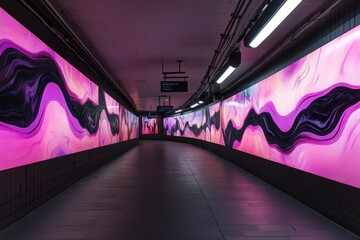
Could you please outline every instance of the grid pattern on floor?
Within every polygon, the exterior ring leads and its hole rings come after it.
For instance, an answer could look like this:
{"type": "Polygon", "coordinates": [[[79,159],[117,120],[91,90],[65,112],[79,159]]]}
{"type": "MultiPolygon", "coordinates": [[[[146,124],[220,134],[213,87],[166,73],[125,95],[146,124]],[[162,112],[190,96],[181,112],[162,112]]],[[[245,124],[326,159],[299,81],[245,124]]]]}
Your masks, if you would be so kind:
{"type": "Polygon", "coordinates": [[[139,145],[75,184],[22,219],[0,233],[0,240],[85,239],[105,239],[110,240],[127,239],[185,239],[272,240],[286,240],[360,239],[292,198],[227,161],[210,152],[188,144],[160,141],[142,141],[139,145]]]}

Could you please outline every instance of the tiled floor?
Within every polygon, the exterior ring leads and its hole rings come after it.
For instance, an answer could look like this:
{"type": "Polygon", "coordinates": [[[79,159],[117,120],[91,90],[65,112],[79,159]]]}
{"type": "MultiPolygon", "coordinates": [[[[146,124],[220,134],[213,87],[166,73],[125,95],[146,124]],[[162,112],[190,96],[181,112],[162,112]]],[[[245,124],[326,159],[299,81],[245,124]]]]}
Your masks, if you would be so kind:
{"type": "Polygon", "coordinates": [[[348,232],[292,198],[253,176],[245,172],[233,164],[209,152],[188,144],[158,141],[145,141],[125,154],[72,186],[12,226],[0,233],[0,240],[83,239],[127,239],[190,239],[267,240],[274,239],[278,240],[359,239],[358,237],[348,232]]]}

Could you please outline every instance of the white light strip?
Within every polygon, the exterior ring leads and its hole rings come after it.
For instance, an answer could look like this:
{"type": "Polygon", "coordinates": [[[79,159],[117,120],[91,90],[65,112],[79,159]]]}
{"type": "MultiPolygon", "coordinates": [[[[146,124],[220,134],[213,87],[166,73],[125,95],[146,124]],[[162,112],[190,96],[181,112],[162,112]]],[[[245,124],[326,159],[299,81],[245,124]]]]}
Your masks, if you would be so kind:
{"type": "Polygon", "coordinates": [[[236,68],[235,68],[231,66],[228,67],[228,68],[216,82],[217,83],[219,84],[223,82],[236,68]]]}
{"type": "Polygon", "coordinates": [[[249,46],[253,48],[255,48],[259,46],[278,26],[300,3],[303,0],[287,0],[275,14],[262,29],[257,35],[250,43],[249,46]]]}
{"type": "Polygon", "coordinates": [[[199,104],[200,103],[196,103],[192,105],[189,107],[193,108],[197,107],[199,104]]]}
{"type": "Polygon", "coordinates": [[[178,113],[182,111],[182,109],[178,109],[180,110],[175,111],[175,113],[178,113]]]}
{"type": "Polygon", "coordinates": [[[203,104],[203,100],[202,102],[201,100],[197,103],[202,104],[203,104]]]}

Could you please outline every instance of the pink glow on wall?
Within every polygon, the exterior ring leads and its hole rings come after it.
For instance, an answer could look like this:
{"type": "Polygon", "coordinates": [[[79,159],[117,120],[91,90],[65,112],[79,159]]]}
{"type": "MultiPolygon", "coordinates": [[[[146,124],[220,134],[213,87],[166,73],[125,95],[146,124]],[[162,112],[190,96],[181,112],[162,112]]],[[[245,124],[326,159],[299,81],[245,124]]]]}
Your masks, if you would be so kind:
{"type": "MultiPolygon", "coordinates": [[[[119,142],[121,133],[120,122],[120,104],[111,97],[24,27],[13,18],[0,8],[0,56],[1,60],[0,71],[0,155],[0,170],[16,167],[102,146],[119,142]]],[[[135,117],[132,113],[128,113],[128,118],[135,117]]],[[[136,137],[135,133],[129,137],[136,137]]]]}
{"type": "MultiPolygon", "coordinates": [[[[360,110],[360,84],[359,80],[360,58],[360,25],[327,44],[253,86],[219,103],[220,121],[220,128],[215,130],[212,139],[198,138],[216,143],[223,143],[229,147],[295,168],[359,188],[360,184],[360,159],[360,110]]],[[[198,116],[203,114],[206,107],[196,112],[189,113],[164,119],[164,127],[167,135],[193,137],[200,125],[204,126],[209,124],[197,120],[193,116],[198,116]],[[184,128],[197,125],[197,128],[184,128]]]]}
{"type": "Polygon", "coordinates": [[[166,135],[180,136],[198,139],[200,140],[211,141],[220,145],[224,145],[223,135],[221,135],[220,122],[220,103],[216,103],[216,104],[203,108],[197,111],[181,114],[173,117],[169,117],[164,119],[164,127],[166,135]]]}
{"type": "Polygon", "coordinates": [[[120,105],[120,127],[121,131],[120,136],[120,141],[124,141],[136,138],[140,137],[139,136],[139,121],[138,117],[120,105]]]}
{"type": "Polygon", "coordinates": [[[145,116],[142,116],[142,134],[146,135],[147,134],[158,134],[158,123],[157,118],[149,118],[145,116]]]}

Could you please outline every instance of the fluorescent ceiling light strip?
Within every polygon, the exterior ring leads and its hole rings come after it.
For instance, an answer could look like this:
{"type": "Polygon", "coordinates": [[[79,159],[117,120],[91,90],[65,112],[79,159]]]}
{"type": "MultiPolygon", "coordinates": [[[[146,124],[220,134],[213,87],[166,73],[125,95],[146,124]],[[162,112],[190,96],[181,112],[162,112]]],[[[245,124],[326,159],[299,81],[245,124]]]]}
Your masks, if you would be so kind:
{"type": "Polygon", "coordinates": [[[300,3],[303,0],[287,0],[281,7],[262,29],[257,35],[251,42],[249,45],[250,47],[255,48],[259,46],[279,25],[300,3]]]}
{"type": "Polygon", "coordinates": [[[201,100],[197,103],[202,104],[203,104],[203,100],[202,102],[201,100]]]}
{"type": "Polygon", "coordinates": [[[193,108],[197,107],[199,104],[200,103],[196,103],[192,105],[189,107],[193,108]]]}
{"type": "Polygon", "coordinates": [[[216,82],[217,83],[219,84],[223,82],[236,68],[235,68],[231,66],[228,67],[228,68],[216,82]]]}
{"type": "Polygon", "coordinates": [[[182,111],[182,109],[178,109],[180,110],[175,111],[175,113],[178,113],[182,111]]]}

